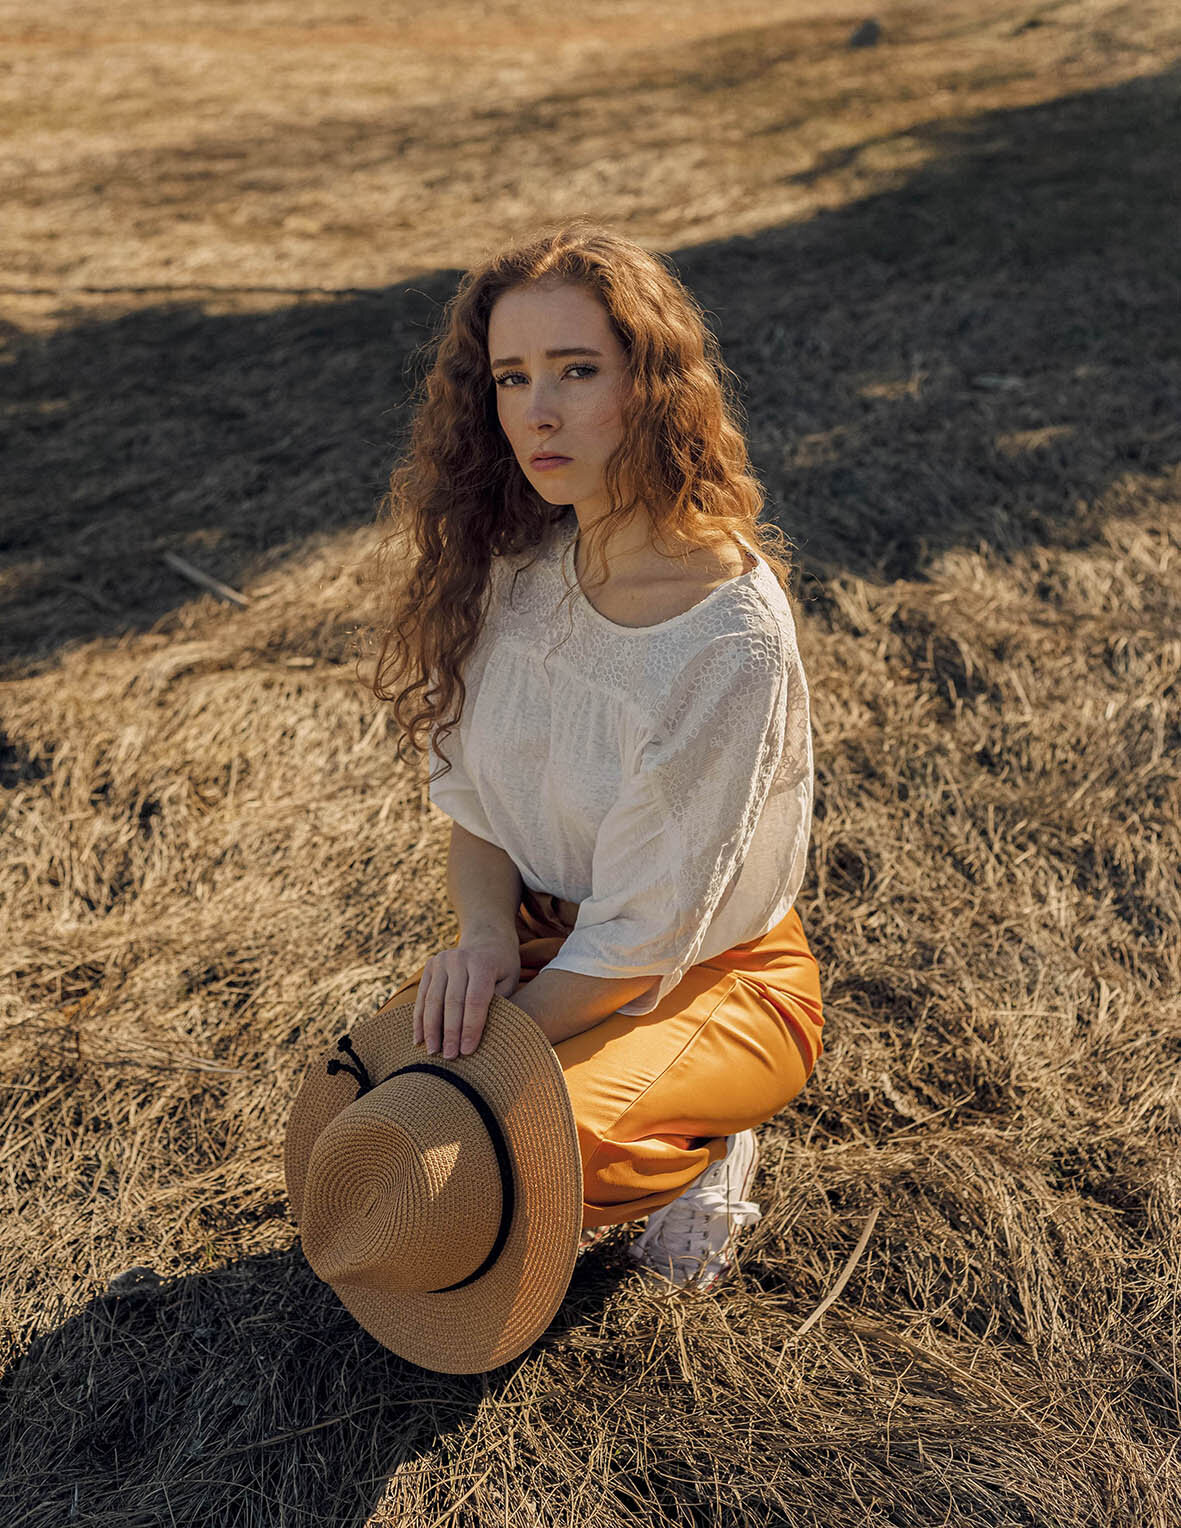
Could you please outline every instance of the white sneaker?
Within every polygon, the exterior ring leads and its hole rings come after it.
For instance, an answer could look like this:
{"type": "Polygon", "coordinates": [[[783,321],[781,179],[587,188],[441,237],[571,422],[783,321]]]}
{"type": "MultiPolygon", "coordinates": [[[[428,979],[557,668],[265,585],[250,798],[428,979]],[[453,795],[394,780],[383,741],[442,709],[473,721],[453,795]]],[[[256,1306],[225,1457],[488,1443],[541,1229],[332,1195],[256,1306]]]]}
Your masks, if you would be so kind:
{"type": "Polygon", "coordinates": [[[730,1249],[738,1227],[756,1224],[763,1216],[760,1205],[747,1199],[759,1159],[759,1147],[753,1128],[728,1137],[727,1155],[713,1164],[675,1200],[651,1213],[647,1227],[628,1247],[628,1256],[639,1264],[644,1273],[677,1286],[703,1292],[719,1282],[731,1265],[730,1249]]]}

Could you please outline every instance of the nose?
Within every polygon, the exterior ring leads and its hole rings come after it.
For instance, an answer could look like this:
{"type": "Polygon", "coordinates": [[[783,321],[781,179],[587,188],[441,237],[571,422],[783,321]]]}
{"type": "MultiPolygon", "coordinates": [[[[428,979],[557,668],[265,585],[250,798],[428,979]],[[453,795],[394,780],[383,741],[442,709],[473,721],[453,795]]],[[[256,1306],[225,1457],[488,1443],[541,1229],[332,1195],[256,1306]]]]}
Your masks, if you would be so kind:
{"type": "Polygon", "coordinates": [[[547,426],[556,427],[560,422],[555,392],[543,382],[537,382],[530,388],[530,395],[524,413],[524,422],[531,429],[538,430],[547,426]]]}

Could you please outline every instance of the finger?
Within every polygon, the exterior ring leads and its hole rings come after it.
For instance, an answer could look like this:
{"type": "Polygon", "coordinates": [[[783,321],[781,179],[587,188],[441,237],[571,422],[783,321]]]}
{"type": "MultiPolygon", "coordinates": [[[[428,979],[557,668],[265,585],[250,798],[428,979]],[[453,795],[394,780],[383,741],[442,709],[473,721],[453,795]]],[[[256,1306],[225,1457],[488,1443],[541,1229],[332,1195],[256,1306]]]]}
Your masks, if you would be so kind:
{"type": "Polygon", "coordinates": [[[423,1023],[424,1041],[428,1053],[437,1053],[441,1047],[443,1026],[443,1007],[449,985],[449,978],[445,969],[440,969],[425,998],[423,1014],[423,1023]]]}
{"type": "Polygon", "coordinates": [[[490,972],[470,977],[464,1009],[461,1042],[462,1053],[468,1055],[475,1051],[478,1046],[485,1027],[489,1004],[495,989],[490,972]]]}
{"type": "Polygon", "coordinates": [[[443,1004],[442,1049],[444,1057],[452,1058],[458,1054],[459,1045],[464,1023],[464,1017],[467,1000],[467,976],[461,975],[450,980],[443,1004]]]}
{"type": "Polygon", "coordinates": [[[416,1046],[423,1043],[424,1035],[424,1013],[426,997],[430,982],[429,971],[424,971],[423,976],[420,980],[416,994],[413,1016],[413,1042],[416,1046]]]}

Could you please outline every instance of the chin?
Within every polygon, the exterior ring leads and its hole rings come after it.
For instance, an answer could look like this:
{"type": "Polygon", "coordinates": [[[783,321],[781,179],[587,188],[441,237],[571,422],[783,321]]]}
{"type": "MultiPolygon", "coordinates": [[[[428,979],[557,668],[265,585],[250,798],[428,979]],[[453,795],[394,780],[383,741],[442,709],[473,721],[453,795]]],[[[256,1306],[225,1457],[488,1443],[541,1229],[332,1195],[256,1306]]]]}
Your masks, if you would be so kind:
{"type": "Polygon", "coordinates": [[[538,482],[531,480],[531,484],[537,493],[551,505],[566,505],[574,502],[569,496],[568,489],[564,491],[558,491],[555,485],[552,489],[542,482],[538,482]]]}

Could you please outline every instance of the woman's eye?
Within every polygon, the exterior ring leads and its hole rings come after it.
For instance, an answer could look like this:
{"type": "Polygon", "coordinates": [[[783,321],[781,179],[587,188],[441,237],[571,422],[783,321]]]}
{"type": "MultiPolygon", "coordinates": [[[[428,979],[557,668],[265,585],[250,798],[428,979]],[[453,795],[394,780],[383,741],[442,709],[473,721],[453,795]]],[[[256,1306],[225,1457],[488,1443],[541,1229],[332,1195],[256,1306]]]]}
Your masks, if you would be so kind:
{"type": "MultiPolygon", "coordinates": [[[[592,375],[597,373],[598,368],[591,363],[575,363],[566,368],[566,372],[576,371],[581,372],[586,372],[592,375]]],[[[507,372],[493,378],[498,387],[502,387],[513,378],[521,377],[525,374],[518,372],[507,372]]]]}

